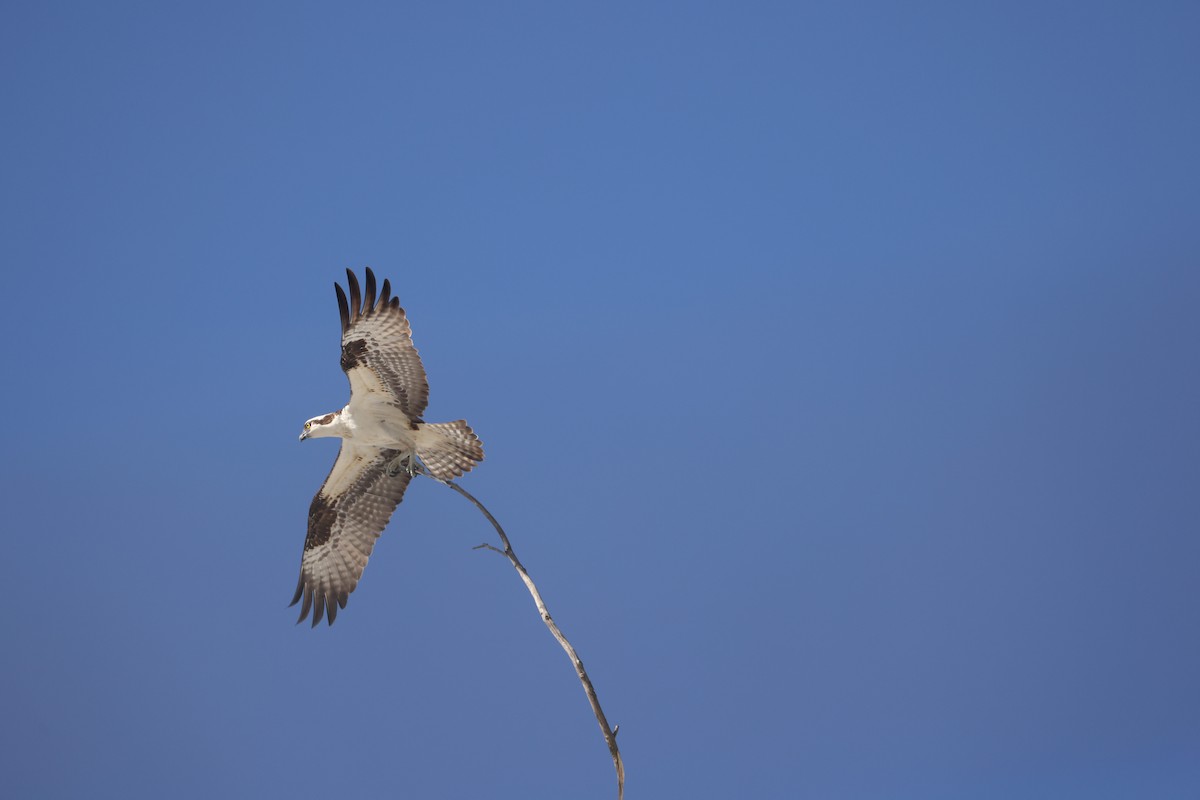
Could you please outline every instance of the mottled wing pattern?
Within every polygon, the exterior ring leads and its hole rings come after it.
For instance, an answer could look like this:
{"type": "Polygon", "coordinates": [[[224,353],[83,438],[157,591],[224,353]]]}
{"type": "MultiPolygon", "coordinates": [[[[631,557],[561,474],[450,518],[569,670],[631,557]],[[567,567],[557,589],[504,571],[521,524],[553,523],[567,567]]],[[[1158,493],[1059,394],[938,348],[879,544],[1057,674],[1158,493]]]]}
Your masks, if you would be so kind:
{"type": "Polygon", "coordinates": [[[353,396],[362,393],[380,393],[392,399],[412,422],[419,421],[426,407],[429,392],[426,374],[417,351],[412,342],[410,326],[397,298],[390,298],[390,284],[385,278],[378,300],[375,295],[376,286],[374,273],[367,267],[365,293],[361,292],[357,277],[347,269],[349,300],[339,284],[335,283],[342,328],[341,366],[348,376],[353,396]]]}
{"type": "Polygon", "coordinates": [[[345,607],[350,593],[354,591],[371,554],[374,544],[402,499],[411,477],[406,470],[393,463],[400,451],[353,445],[349,440],[343,440],[336,462],[322,487],[312,500],[298,586],[291,605],[303,600],[298,622],[303,621],[311,609],[313,613],[312,627],[316,627],[325,613],[331,626],[339,609],[345,607]]]}

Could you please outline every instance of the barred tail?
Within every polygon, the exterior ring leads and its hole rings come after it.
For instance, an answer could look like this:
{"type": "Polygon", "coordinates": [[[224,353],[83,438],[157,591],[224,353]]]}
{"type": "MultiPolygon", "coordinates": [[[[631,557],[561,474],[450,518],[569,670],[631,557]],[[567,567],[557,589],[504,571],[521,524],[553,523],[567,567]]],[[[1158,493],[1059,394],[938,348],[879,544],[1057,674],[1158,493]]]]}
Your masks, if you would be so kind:
{"type": "Polygon", "coordinates": [[[416,450],[418,456],[432,475],[441,480],[449,480],[468,472],[484,458],[482,444],[464,419],[447,423],[419,423],[416,450]]]}

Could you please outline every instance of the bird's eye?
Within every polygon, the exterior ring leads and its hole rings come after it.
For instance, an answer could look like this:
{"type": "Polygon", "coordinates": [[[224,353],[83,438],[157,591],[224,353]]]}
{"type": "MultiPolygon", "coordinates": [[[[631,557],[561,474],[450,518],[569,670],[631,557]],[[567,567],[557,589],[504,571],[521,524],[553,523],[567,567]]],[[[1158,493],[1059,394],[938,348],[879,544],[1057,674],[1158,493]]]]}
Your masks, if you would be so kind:
{"type": "Polygon", "coordinates": [[[304,427],[306,431],[307,430],[311,429],[312,425],[312,423],[310,422],[306,422],[304,427]]]}

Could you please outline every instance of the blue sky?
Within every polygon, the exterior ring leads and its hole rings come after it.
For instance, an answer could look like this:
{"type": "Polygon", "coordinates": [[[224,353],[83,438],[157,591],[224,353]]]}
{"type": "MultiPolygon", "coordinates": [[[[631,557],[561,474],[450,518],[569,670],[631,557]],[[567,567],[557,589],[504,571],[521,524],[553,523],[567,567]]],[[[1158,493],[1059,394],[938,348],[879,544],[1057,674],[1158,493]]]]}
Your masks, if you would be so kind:
{"type": "Polygon", "coordinates": [[[614,797],[611,764],[575,676],[505,561],[472,546],[495,536],[461,497],[416,480],[334,628],[294,627],[293,594],[309,501],[335,458],[334,442],[296,442],[303,420],[344,404],[333,281],[368,264],[395,286],[431,378],[430,420],[468,419],[484,440],[488,460],[463,483],[494,510],[588,666],[627,759],[628,797],[929,798],[1195,797],[1200,790],[1200,461],[1200,49],[1200,8],[1193,3],[1012,3],[510,4],[28,4],[8,8],[0,35],[3,167],[0,224],[7,302],[0,323],[6,422],[0,474],[8,606],[0,627],[0,775],[16,797],[614,797]]]}

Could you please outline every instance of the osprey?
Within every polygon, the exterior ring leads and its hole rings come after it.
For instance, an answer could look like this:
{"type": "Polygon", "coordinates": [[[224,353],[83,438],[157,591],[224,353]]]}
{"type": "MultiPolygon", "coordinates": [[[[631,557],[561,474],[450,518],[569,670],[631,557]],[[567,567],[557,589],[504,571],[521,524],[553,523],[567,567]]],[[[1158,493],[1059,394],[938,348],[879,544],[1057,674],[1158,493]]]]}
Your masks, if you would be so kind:
{"type": "Polygon", "coordinates": [[[312,611],[314,628],[326,613],[330,626],[358,584],[375,542],[391,518],[420,462],[435,479],[446,480],[463,475],[483,459],[482,443],[463,419],[447,423],[426,423],[421,419],[428,401],[428,384],[422,362],[412,342],[409,323],[397,298],[390,298],[390,283],[385,279],[377,300],[375,276],[367,267],[364,296],[354,272],[347,270],[349,297],[335,282],[342,332],[341,366],[349,378],[351,397],[344,409],[307,420],[299,439],[339,437],[342,441],[334,466],[311,503],[299,581],[291,606],[303,599],[298,624],[312,611]]]}

